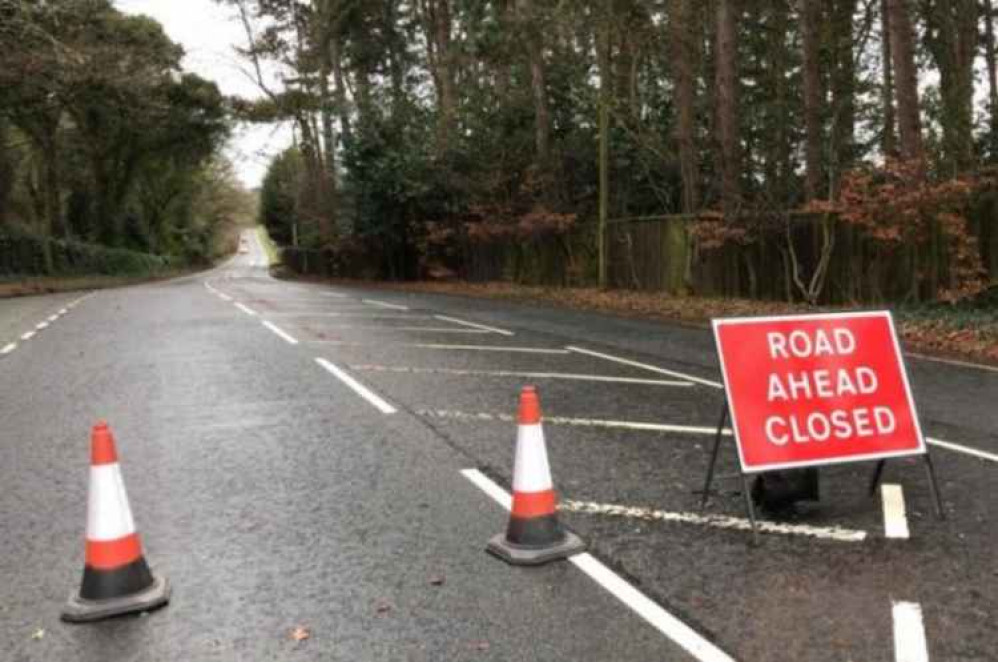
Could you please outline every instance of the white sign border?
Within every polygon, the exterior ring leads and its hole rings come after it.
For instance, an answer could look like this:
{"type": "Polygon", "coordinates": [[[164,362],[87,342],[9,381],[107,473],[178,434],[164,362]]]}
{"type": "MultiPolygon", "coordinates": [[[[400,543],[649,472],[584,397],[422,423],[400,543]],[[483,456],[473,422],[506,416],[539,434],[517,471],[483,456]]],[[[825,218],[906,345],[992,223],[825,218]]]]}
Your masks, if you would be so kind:
{"type": "Polygon", "coordinates": [[[780,470],[852,463],[922,455],[927,454],[927,448],[911,389],[906,366],[900,349],[900,345],[891,311],[882,310],[771,316],[720,318],[711,320],[713,334],[720,364],[726,401],[725,406],[731,419],[731,426],[737,449],[742,474],[757,474],[780,470]],[[756,323],[819,320],[850,318],[868,318],[870,317],[887,318],[895,354],[901,373],[908,405],[912,412],[915,431],[919,444],[918,449],[859,455],[853,455],[846,458],[835,458],[815,460],[805,460],[775,464],[768,464],[761,468],[747,467],[744,459],[736,416],[728,380],[727,370],[718,332],[720,326],[756,323]]]}

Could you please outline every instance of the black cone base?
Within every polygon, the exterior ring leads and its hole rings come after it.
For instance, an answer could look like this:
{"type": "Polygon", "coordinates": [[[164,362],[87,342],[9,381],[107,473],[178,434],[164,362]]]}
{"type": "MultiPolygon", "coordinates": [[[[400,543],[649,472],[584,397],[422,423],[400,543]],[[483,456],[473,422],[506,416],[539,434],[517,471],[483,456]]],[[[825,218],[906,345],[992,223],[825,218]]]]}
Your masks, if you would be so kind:
{"type": "Polygon", "coordinates": [[[585,544],[577,535],[564,530],[561,539],[544,546],[525,546],[510,542],[505,534],[499,534],[490,539],[486,549],[490,553],[512,565],[540,565],[555,560],[565,558],[585,550],[585,544]]]}
{"type": "Polygon", "coordinates": [[[110,597],[99,599],[88,599],[76,594],[72,595],[63,610],[61,616],[64,621],[78,623],[95,621],[124,614],[153,610],[164,605],[169,601],[171,589],[167,578],[151,575],[152,583],[140,591],[115,597],[110,597]]]}

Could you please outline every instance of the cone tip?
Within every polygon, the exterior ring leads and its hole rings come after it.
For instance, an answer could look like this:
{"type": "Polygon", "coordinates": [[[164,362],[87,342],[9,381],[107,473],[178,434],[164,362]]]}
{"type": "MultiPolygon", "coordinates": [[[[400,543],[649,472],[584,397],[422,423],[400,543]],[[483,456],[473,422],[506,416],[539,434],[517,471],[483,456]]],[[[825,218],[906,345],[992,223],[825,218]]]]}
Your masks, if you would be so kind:
{"type": "Polygon", "coordinates": [[[530,425],[540,423],[541,417],[539,398],[535,387],[531,385],[522,387],[519,412],[519,425],[530,425]]]}
{"type": "Polygon", "coordinates": [[[117,462],[117,455],[113,438],[108,425],[102,420],[93,426],[91,444],[91,465],[95,466],[97,465],[112,464],[117,462]]]}

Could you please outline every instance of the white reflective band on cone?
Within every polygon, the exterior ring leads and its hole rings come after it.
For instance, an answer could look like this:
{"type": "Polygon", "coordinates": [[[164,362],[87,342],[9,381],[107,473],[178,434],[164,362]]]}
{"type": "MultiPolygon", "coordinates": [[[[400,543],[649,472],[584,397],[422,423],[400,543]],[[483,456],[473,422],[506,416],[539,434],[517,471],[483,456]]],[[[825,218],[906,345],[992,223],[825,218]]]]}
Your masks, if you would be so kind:
{"type": "Polygon", "coordinates": [[[93,541],[105,541],[116,540],[134,534],[135,527],[119,465],[118,463],[91,466],[90,485],[88,497],[87,539],[93,541]]]}
{"type": "Polygon", "coordinates": [[[518,430],[513,482],[513,492],[540,492],[553,489],[542,427],[540,424],[519,425],[518,430]]]}

